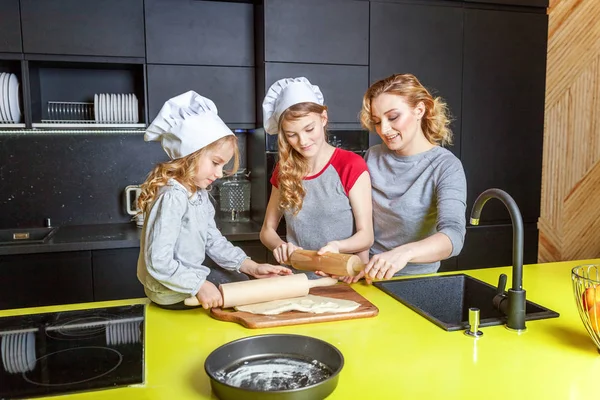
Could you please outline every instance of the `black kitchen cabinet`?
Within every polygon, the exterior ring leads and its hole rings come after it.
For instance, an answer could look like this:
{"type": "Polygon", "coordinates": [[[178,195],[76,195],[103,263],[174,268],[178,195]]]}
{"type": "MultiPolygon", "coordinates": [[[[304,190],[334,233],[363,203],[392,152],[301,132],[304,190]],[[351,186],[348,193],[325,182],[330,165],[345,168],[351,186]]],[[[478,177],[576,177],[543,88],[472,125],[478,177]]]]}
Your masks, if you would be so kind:
{"type": "Polygon", "coordinates": [[[265,25],[259,27],[258,32],[264,33],[264,37],[257,38],[264,46],[264,54],[259,55],[264,61],[279,62],[368,65],[369,59],[369,3],[365,1],[331,1],[324,2],[320,0],[265,0],[263,6],[256,9],[259,14],[258,20],[265,25]]]}
{"type": "Polygon", "coordinates": [[[467,3],[486,3],[498,5],[507,5],[537,7],[543,8],[547,8],[549,4],[549,0],[463,0],[467,3]]]}
{"type": "MultiPolygon", "coordinates": [[[[541,181],[547,35],[547,16],[543,14],[466,9],[464,27],[464,61],[461,148],[461,158],[467,178],[467,205],[469,210],[477,196],[486,189],[496,187],[506,191],[516,200],[525,222],[536,222],[540,214],[541,181]]],[[[482,211],[481,222],[510,222],[509,215],[501,201],[493,201],[482,211]]]]}
{"type": "MultiPolygon", "coordinates": [[[[512,224],[500,224],[502,225],[472,226],[468,227],[462,252],[458,257],[458,270],[476,269],[483,268],[505,266],[512,266],[513,242],[512,224]]],[[[537,263],[538,238],[538,232],[536,223],[526,223],[524,226],[524,237],[523,264],[533,264],[537,263]]]]}
{"type": "Polygon", "coordinates": [[[21,0],[21,10],[24,53],[100,56],[145,57],[143,4],[143,0],[98,0],[92,1],[70,0],[21,0]]]}
{"type": "Polygon", "coordinates": [[[147,67],[149,107],[150,122],[157,115],[166,100],[174,96],[190,90],[194,90],[203,96],[210,98],[217,106],[219,116],[227,123],[232,125],[239,124],[241,128],[253,128],[255,121],[255,86],[254,67],[227,67],[156,65],[149,65],[147,67]]]}
{"type": "Polygon", "coordinates": [[[0,256],[0,305],[0,309],[4,309],[88,302],[93,301],[91,257],[90,251],[67,252],[0,256]]]}
{"type": "Polygon", "coordinates": [[[21,21],[19,7],[19,0],[0,0],[0,52],[22,52],[21,31],[21,21]]]}
{"type": "Polygon", "coordinates": [[[447,103],[454,118],[451,127],[454,133],[454,145],[448,148],[460,158],[461,109],[463,54],[463,20],[464,12],[460,5],[451,3],[447,6],[382,3],[372,2],[370,16],[370,83],[397,73],[413,73],[434,96],[441,96],[447,103]],[[419,32],[417,37],[414,32],[419,32]]]}
{"type": "Polygon", "coordinates": [[[93,286],[94,294],[94,301],[101,301],[123,299],[146,297],[143,286],[137,278],[137,264],[139,253],[139,248],[126,248],[122,249],[96,250],[92,252],[93,286]]]}
{"type": "Polygon", "coordinates": [[[157,64],[180,64],[232,66],[254,66],[254,16],[252,4],[200,1],[145,0],[146,42],[147,62],[157,64]]]}
{"type": "Polygon", "coordinates": [[[325,103],[328,107],[329,124],[346,123],[354,124],[356,128],[360,127],[358,116],[362,103],[362,97],[368,87],[368,67],[358,66],[279,63],[265,63],[265,93],[271,85],[278,80],[284,78],[306,77],[314,85],[318,85],[323,94],[325,103]]]}

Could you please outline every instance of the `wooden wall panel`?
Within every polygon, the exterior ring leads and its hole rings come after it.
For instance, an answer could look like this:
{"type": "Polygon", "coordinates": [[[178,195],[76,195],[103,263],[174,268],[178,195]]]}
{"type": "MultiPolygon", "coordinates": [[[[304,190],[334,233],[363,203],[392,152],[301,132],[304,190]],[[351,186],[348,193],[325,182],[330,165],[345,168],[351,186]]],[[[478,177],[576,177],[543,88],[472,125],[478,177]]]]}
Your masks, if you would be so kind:
{"type": "Polygon", "coordinates": [[[554,0],[550,2],[546,95],[546,105],[542,185],[541,214],[538,225],[540,231],[538,261],[545,262],[600,257],[600,164],[600,22],[600,0],[554,0]]]}

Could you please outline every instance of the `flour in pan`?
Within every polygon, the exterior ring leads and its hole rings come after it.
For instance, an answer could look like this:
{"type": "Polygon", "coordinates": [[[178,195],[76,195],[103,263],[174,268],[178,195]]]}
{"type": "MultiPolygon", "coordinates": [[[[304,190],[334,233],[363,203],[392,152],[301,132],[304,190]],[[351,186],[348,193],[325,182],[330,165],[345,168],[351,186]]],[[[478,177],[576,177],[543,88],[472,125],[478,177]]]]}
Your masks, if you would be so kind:
{"type": "Polygon", "coordinates": [[[215,373],[215,377],[220,381],[229,385],[241,388],[262,391],[273,391],[297,389],[306,387],[320,382],[330,377],[332,372],[327,366],[317,360],[307,361],[296,358],[276,357],[266,357],[243,362],[225,370],[222,370],[215,373]]]}

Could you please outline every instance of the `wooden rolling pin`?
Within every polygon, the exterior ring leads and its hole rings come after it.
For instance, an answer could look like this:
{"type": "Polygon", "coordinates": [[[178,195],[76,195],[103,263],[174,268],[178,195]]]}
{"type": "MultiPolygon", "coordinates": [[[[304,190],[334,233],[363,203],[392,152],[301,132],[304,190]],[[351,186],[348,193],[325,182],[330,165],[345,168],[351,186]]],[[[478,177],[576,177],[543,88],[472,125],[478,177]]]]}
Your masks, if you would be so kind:
{"type": "Polygon", "coordinates": [[[290,257],[290,262],[293,267],[300,270],[311,271],[321,271],[330,275],[339,276],[355,276],[364,269],[365,265],[357,255],[336,253],[326,253],[323,255],[317,255],[317,251],[305,250],[295,250],[290,257]]]}
{"type": "MultiPolygon", "coordinates": [[[[219,289],[223,297],[223,308],[259,303],[274,300],[284,299],[308,295],[310,288],[317,287],[330,286],[338,283],[337,279],[331,278],[325,278],[309,280],[305,274],[296,274],[292,275],[246,281],[228,283],[219,285],[219,289]]],[[[189,297],[183,302],[189,306],[201,305],[196,297],[189,297]]]]}

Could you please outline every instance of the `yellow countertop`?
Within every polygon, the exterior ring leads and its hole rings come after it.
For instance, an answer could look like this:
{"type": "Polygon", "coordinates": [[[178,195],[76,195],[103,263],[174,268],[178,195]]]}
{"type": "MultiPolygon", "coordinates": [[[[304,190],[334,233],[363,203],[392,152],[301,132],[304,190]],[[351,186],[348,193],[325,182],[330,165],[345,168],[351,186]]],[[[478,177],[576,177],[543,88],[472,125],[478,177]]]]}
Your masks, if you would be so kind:
{"type": "MultiPolygon", "coordinates": [[[[478,340],[465,336],[462,331],[446,332],[378,289],[361,283],[352,286],[380,309],[379,316],[371,318],[264,329],[247,329],[237,324],[213,320],[205,310],[169,311],[149,304],[146,312],[145,383],[139,386],[82,393],[63,397],[76,399],[214,399],[202,364],[209,353],[221,345],[242,337],[272,333],[295,333],[320,338],[336,346],[344,354],[345,364],[336,389],[328,399],[552,399],[587,400],[600,398],[600,355],[581,322],[574,301],[570,276],[571,267],[587,263],[600,263],[599,259],[525,266],[523,283],[528,299],[560,313],[559,318],[527,322],[527,332],[519,335],[499,326],[481,328],[485,335],[478,340]]],[[[65,306],[0,311],[0,316],[137,303],[144,300],[130,300],[65,306]]],[[[511,268],[505,267],[464,272],[495,286],[500,273],[507,273],[510,286],[511,268]]]]}

